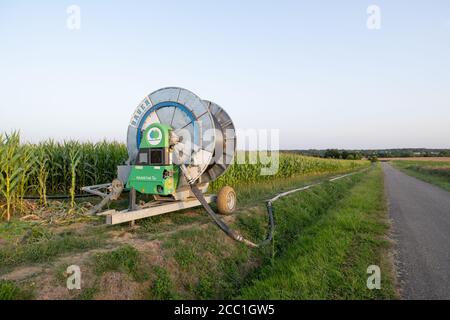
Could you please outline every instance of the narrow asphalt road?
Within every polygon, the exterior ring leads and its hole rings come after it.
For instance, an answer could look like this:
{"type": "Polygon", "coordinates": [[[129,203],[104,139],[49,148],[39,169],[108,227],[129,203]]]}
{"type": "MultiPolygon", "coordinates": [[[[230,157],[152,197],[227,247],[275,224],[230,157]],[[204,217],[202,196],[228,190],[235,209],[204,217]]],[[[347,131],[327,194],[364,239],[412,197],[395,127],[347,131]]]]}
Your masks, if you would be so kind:
{"type": "Polygon", "coordinates": [[[383,163],[385,178],[385,187],[388,200],[390,217],[393,221],[393,235],[396,242],[396,263],[399,276],[402,298],[407,299],[450,299],[450,193],[437,187],[407,175],[387,164],[383,163]]]}

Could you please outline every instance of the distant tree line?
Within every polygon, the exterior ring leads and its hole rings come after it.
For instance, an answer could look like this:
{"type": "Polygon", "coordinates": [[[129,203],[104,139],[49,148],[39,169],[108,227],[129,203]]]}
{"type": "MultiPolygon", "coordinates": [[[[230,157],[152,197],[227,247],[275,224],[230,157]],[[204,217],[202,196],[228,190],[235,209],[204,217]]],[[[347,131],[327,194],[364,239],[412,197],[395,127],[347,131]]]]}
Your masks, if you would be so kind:
{"type": "Polygon", "coordinates": [[[337,159],[358,160],[364,158],[370,159],[377,158],[420,157],[450,157],[450,149],[443,149],[407,148],[397,149],[376,149],[372,150],[368,149],[355,150],[333,149],[320,150],[316,149],[302,150],[290,150],[284,151],[316,157],[337,159]]]}
{"type": "Polygon", "coordinates": [[[324,158],[340,159],[349,160],[360,160],[364,157],[363,156],[360,152],[354,152],[345,150],[331,149],[327,149],[324,154],[324,158]]]}
{"type": "Polygon", "coordinates": [[[450,156],[450,150],[446,149],[390,149],[388,150],[375,150],[369,151],[371,155],[375,155],[381,158],[400,157],[443,157],[450,156]]]}

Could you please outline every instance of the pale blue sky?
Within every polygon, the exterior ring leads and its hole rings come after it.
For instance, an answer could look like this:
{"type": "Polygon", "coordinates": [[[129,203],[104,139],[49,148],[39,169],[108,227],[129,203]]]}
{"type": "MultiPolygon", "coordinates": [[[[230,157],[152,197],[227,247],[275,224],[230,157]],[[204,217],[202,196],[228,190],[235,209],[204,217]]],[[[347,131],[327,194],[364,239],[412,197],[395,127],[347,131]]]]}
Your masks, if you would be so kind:
{"type": "Polygon", "coordinates": [[[104,138],[124,141],[129,120],[136,106],[146,94],[164,86],[181,86],[224,107],[239,128],[280,128],[281,148],[331,148],[450,147],[450,1],[415,1],[398,0],[380,1],[166,1],[0,1],[0,131],[20,129],[25,139],[36,141],[47,138],[64,139],[99,140],[104,138]],[[66,28],[66,7],[73,4],[81,7],[81,30],[75,31],[66,28]],[[381,8],[381,30],[371,31],[366,28],[367,6],[375,4],[381,8]]]}

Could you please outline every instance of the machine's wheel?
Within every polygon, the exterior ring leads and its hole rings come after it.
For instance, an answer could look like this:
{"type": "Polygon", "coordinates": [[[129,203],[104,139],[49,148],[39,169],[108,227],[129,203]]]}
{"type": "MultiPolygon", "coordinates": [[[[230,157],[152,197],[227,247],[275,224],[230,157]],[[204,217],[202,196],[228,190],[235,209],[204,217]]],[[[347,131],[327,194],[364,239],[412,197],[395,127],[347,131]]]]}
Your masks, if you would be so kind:
{"type": "Polygon", "coordinates": [[[237,200],[236,194],[234,190],[234,189],[228,186],[225,186],[218,192],[217,197],[217,205],[219,213],[225,215],[230,214],[235,211],[237,200]]]}

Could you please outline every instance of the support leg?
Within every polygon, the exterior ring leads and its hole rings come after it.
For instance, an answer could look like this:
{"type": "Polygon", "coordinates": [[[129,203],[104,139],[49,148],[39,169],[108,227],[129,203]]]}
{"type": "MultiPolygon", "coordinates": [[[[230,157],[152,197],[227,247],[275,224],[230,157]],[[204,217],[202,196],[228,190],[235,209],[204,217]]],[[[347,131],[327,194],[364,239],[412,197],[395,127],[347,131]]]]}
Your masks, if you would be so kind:
{"type": "Polygon", "coordinates": [[[129,210],[132,211],[136,210],[136,192],[135,188],[131,188],[130,192],[129,193],[129,210]]]}

